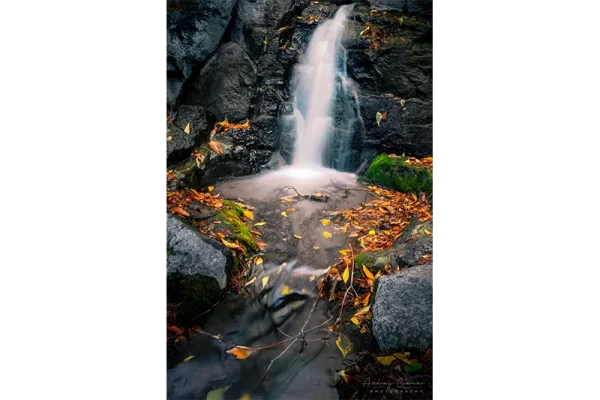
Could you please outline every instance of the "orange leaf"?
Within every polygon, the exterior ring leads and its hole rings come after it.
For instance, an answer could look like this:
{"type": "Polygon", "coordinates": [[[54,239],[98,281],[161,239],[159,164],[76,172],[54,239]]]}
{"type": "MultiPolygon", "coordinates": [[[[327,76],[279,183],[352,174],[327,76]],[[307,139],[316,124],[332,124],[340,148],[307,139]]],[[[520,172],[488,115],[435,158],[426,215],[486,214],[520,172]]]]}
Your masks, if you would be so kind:
{"type": "Polygon", "coordinates": [[[364,264],[362,265],[363,271],[365,275],[368,279],[373,280],[374,278],[374,276],[367,267],[364,264]]]}
{"type": "Polygon", "coordinates": [[[252,352],[248,347],[242,346],[237,346],[227,351],[226,352],[226,353],[234,355],[237,359],[246,359],[252,352]]]}
{"type": "Polygon", "coordinates": [[[223,150],[221,144],[217,141],[215,141],[211,140],[210,142],[209,140],[209,145],[211,148],[212,149],[219,154],[223,154],[223,150]]]}
{"type": "Polygon", "coordinates": [[[183,209],[179,207],[174,207],[172,210],[173,212],[185,217],[189,217],[191,215],[188,212],[183,209]]]}
{"type": "Polygon", "coordinates": [[[178,335],[182,335],[183,333],[183,331],[179,328],[175,326],[168,326],[167,329],[168,332],[170,332],[174,333],[178,335]]]}

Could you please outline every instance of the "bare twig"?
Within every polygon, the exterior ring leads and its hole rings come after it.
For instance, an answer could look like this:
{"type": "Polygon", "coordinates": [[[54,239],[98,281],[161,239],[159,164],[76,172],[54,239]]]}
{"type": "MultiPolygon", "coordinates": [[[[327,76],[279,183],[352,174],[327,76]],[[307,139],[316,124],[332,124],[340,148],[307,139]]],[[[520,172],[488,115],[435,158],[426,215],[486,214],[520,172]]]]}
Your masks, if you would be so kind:
{"type": "Polygon", "coordinates": [[[351,257],[352,261],[351,266],[351,275],[350,282],[348,288],[345,293],[344,297],[341,304],[341,307],[339,315],[334,324],[334,326],[338,324],[341,320],[343,310],[346,299],[348,293],[352,287],[353,283],[354,265],[354,255],[352,246],[349,243],[349,247],[351,251],[351,257]]]}

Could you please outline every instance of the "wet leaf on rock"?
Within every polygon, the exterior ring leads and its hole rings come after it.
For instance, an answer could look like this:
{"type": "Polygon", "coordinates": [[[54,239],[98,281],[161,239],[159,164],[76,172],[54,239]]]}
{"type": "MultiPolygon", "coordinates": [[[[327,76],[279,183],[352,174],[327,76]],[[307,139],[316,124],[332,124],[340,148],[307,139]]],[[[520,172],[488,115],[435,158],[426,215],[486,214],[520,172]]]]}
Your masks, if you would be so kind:
{"type": "Polygon", "coordinates": [[[322,236],[326,239],[330,239],[332,238],[332,234],[331,233],[327,231],[323,231],[322,236]]]}
{"type": "Polygon", "coordinates": [[[253,220],[254,217],[252,211],[246,210],[244,210],[243,213],[245,217],[251,220],[253,220]]]}
{"type": "Polygon", "coordinates": [[[343,356],[344,357],[346,357],[351,351],[353,347],[353,346],[352,342],[345,336],[346,335],[340,334],[336,340],[336,344],[343,356]]]}
{"type": "Polygon", "coordinates": [[[237,359],[245,359],[252,354],[252,352],[248,347],[242,346],[237,346],[227,351],[226,353],[234,355],[237,359]]]}
{"type": "Polygon", "coordinates": [[[265,288],[268,283],[269,279],[269,276],[264,276],[266,277],[263,277],[261,281],[262,283],[262,288],[265,288]]]}
{"type": "Polygon", "coordinates": [[[259,222],[254,224],[255,227],[259,226],[263,226],[267,224],[267,222],[262,221],[264,222],[259,222]]]}
{"type": "Polygon", "coordinates": [[[187,134],[191,133],[190,132],[190,122],[188,122],[184,129],[184,132],[187,134]]]}

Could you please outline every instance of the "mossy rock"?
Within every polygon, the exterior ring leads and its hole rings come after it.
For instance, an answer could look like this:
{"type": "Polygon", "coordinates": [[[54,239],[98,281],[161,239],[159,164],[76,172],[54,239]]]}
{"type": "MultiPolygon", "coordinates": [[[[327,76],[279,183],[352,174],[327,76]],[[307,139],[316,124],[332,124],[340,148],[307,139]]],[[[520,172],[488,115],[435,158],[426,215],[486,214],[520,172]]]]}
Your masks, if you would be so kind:
{"type": "Polygon", "coordinates": [[[217,214],[216,218],[223,221],[226,226],[232,230],[233,234],[233,239],[237,239],[246,249],[253,252],[257,250],[258,247],[247,225],[242,218],[244,218],[244,208],[232,201],[227,200],[223,200],[223,209],[217,214]]]}
{"type": "Polygon", "coordinates": [[[432,194],[433,184],[433,177],[431,172],[425,168],[417,168],[405,165],[407,158],[403,157],[392,158],[385,154],[380,154],[370,165],[365,174],[366,179],[376,184],[388,187],[401,192],[418,194],[424,192],[428,195],[432,194]]]}
{"type": "Polygon", "coordinates": [[[174,304],[181,303],[177,308],[177,322],[184,325],[191,323],[194,318],[209,309],[221,298],[222,292],[216,279],[215,278],[201,275],[186,275],[175,273],[167,275],[167,286],[168,302],[174,304]]]}

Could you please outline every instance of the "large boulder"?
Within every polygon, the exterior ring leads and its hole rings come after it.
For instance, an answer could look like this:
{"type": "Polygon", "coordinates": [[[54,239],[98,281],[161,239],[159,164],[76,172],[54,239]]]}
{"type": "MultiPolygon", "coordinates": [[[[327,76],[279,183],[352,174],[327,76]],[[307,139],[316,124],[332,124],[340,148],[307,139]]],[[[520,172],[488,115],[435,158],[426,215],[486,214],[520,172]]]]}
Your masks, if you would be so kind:
{"type": "Polygon", "coordinates": [[[190,87],[181,94],[181,104],[201,106],[214,118],[219,121],[223,120],[227,117],[230,121],[238,121],[249,117],[252,94],[252,90],[256,82],[257,72],[256,66],[241,46],[232,42],[223,45],[198,73],[190,78],[190,87]]]}
{"type": "Polygon", "coordinates": [[[410,267],[395,274],[379,277],[373,308],[373,332],[381,351],[392,351],[415,350],[423,352],[432,346],[433,335],[432,322],[432,303],[433,291],[432,272],[433,268],[431,264],[410,267]]]}
{"type": "Polygon", "coordinates": [[[178,319],[184,321],[198,314],[207,309],[218,300],[227,283],[227,278],[233,267],[233,255],[224,245],[200,234],[198,230],[173,215],[169,214],[167,218],[167,290],[169,303],[182,303],[178,310],[178,319]]]}
{"type": "Polygon", "coordinates": [[[167,102],[171,105],[175,104],[184,82],[191,74],[194,67],[205,62],[218,47],[225,32],[231,18],[235,0],[169,0],[167,4],[167,102]]]}

